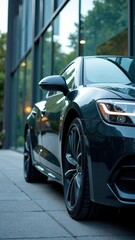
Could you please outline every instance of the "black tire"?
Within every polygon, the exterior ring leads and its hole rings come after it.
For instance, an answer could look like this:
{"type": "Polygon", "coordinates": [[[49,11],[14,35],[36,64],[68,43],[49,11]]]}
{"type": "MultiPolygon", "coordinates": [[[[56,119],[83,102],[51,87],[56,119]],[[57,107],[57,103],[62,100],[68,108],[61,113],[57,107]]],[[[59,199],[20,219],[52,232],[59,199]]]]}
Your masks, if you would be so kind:
{"type": "Polygon", "coordinates": [[[89,179],[86,153],[84,137],[83,129],[82,124],[79,118],[75,118],[71,124],[68,131],[65,144],[64,153],[63,173],[64,177],[64,194],[65,202],[67,209],[68,212],[73,219],[80,220],[96,217],[98,212],[97,210],[97,206],[94,202],[90,201],[89,179]]]}
{"type": "Polygon", "coordinates": [[[30,137],[30,130],[28,129],[25,137],[24,148],[24,165],[23,163],[24,169],[23,167],[24,171],[24,177],[26,181],[27,182],[31,183],[36,182],[46,182],[48,178],[37,170],[32,164],[31,148],[30,137]]]}

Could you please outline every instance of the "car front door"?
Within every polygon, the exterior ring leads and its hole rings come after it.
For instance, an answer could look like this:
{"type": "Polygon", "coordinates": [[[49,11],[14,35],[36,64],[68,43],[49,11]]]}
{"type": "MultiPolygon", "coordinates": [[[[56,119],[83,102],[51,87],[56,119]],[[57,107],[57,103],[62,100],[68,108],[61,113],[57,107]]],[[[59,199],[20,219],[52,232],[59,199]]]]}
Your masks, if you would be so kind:
{"type": "Polygon", "coordinates": [[[41,159],[42,164],[46,166],[49,169],[51,169],[59,174],[60,174],[60,169],[59,154],[59,131],[60,121],[61,111],[65,104],[65,97],[62,92],[53,93],[49,92],[46,97],[46,105],[44,110],[45,110],[41,118],[41,128],[42,148],[42,152],[40,153],[41,159]]]}
{"type": "Polygon", "coordinates": [[[41,102],[36,103],[33,108],[31,114],[32,115],[31,118],[31,122],[33,129],[32,135],[31,138],[33,152],[34,160],[38,162],[41,162],[40,154],[42,150],[42,148],[41,150],[42,146],[41,129],[41,120],[42,118],[43,110],[45,107],[45,103],[46,103],[45,101],[41,101],[41,102]]]}
{"type": "MultiPolygon", "coordinates": [[[[44,165],[51,169],[59,174],[61,174],[60,165],[61,165],[60,160],[61,162],[61,155],[60,138],[59,140],[60,132],[60,128],[62,115],[61,114],[63,110],[65,107],[67,99],[66,98],[62,92],[55,92],[51,91],[47,93],[46,98],[46,103],[45,110],[44,114],[41,119],[41,135],[42,139],[43,151],[41,155],[41,160],[44,165]]],[[[70,89],[74,88],[75,64],[71,64],[62,74],[62,75],[67,83],[67,84],[69,88],[70,89]]]]}

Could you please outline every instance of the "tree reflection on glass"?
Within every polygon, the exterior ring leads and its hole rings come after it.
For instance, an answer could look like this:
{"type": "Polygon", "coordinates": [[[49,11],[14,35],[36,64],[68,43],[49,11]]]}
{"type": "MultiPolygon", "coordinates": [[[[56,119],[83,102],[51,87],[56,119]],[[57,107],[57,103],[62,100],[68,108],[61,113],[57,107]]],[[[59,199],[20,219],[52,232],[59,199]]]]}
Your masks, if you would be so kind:
{"type": "Polygon", "coordinates": [[[127,36],[128,18],[128,1],[124,0],[116,1],[118,0],[99,0],[91,1],[91,8],[86,8],[90,2],[89,0],[85,0],[85,4],[82,0],[81,25],[81,39],[79,40],[84,40],[84,44],[80,45],[81,49],[80,53],[83,55],[104,54],[109,54],[126,55],[128,50],[127,36]],[[87,5],[86,2],[87,1],[87,5]]]}
{"type": "Polygon", "coordinates": [[[78,55],[78,37],[75,36],[78,36],[78,20],[79,22],[78,15],[79,9],[78,0],[72,0],[68,2],[68,3],[65,7],[56,18],[53,23],[54,28],[53,39],[53,74],[57,74],[61,72],[66,65],[78,55]],[[72,12],[71,9],[75,9],[72,12]]]}

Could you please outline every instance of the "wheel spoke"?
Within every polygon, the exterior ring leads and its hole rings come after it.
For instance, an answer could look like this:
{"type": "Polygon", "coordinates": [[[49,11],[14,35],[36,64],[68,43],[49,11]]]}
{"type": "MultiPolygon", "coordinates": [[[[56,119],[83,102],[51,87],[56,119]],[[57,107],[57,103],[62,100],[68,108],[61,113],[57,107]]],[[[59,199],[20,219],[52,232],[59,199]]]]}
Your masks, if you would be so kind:
{"type": "Polygon", "coordinates": [[[71,154],[67,153],[66,155],[66,159],[70,165],[71,164],[74,168],[75,167],[77,163],[75,159],[73,158],[71,154]]]}
{"type": "Polygon", "coordinates": [[[75,127],[74,126],[69,136],[69,147],[70,151],[74,158],[75,160],[76,158],[76,152],[78,141],[78,134],[75,127]]]}
{"type": "Polygon", "coordinates": [[[77,159],[78,163],[81,163],[82,152],[80,152],[79,154],[78,152],[77,159]]]}
{"type": "Polygon", "coordinates": [[[75,178],[74,180],[75,192],[75,204],[77,201],[79,196],[81,183],[81,175],[82,177],[81,173],[78,173],[75,178]]]}
{"type": "Polygon", "coordinates": [[[79,174],[75,174],[71,180],[68,187],[67,194],[67,200],[70,206],[73,207],[77,202],[79,196],[81,181],[81,175],[82,177],[81,173],[77,173],[79,174]]]}
{"type": "Polygon", "coordinates": [[[70,178],[70,180],[72,176],[76,173],[76,169],[72,169],[68,170],[66,173],[65,171],[65,176],[66,178],[70,178]]]}
{"type": "Polygon", "coordinates": [[[25,172],[27,172],[29,160],[28,157],[26,160],[25,158],[24,165],[25,172]]]}
{"type": "Polygon", "coordinates": [[[68,148],[70,155],[72,155],[75,160],[78,161],[80,160],[80,157],[82,153],[80,152],[82,151],[81,148],[81,137],[79,133],[77,128],[74,127],[71,132],[69,136],[68,148]]]}
{"type": "Polygon", "coordinates": [[[67,197],[66,195],[67,201],[71,207],[72,206],[73,206],[75,201],[74,188],[74,176],[69,183],[67,191],[67,197]]]}
{"type": "Polygon", "coordinates": [[[80,139],[78,135],[78,139],[76,149],[76,156],[77,156],[80,150],[80,139]]]}

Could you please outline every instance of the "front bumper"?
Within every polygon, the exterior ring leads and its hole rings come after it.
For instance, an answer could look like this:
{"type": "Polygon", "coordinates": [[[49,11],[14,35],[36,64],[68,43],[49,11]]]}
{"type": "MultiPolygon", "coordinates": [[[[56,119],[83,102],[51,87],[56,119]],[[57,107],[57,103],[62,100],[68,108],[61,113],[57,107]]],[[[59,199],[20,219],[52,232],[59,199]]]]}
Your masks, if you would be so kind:
{"type": "Polygon", "coordinates": [[[90,197],[92,201],[110,206],[122,207],[127,206],[135,206],[135,127],[121,126],[115,125],[109,125],[102,121],[100,121],[96,127],[87,132],[87,138],[89,143],[87,147],[88,163],[89,174],[90,192],[90,197]]]}

